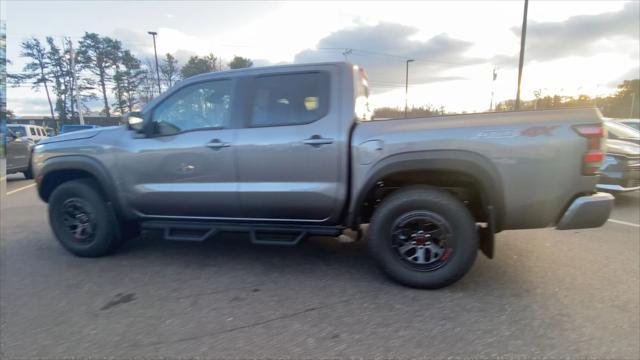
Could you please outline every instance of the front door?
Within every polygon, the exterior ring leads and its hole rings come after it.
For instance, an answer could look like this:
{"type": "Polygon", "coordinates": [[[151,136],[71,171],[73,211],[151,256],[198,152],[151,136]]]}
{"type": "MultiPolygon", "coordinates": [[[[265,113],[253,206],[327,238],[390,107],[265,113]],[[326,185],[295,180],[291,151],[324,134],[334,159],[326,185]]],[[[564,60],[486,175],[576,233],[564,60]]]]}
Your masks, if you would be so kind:
{"type": "Polygon", "coordinates": [[[28,166],[30,154],[29,145],[28,141],[20,138],[14,133],[13,133],[11,129],[7,129],[6,142],[6,148],[7,170],[12,171],[15,169],[24,169],[28,166]]]}
{"type": "Polygon", "coordinates": [[[341,177],[344,173],[347,146],[344,139],[348,131],[341,131],[337,103],[330,104],[330,95],[335,94],[330,88],[330,71],[310,71],[306,72],[258,76],[251,81],[252,96],[247,107],[251,110],[244,128],[239,129],[236,144],[238,160],[238,173],[240,202],[246,217],[261,221],[305,221],[319,223],[331,222],[340,205],[339,197],[344,195],[346,182],[341,177]]]}
{"type": "Polygon", "coordinates": [[[130,133],[130,149],[118,157],[130,204],[140,213],[150,216],[213,218],[238,216],[240,212],[237,199],[236,172],[233,143],[236,130],[230,129],[233,115],[231,109],[233,80],[215,80],[184,86],[154,108],[151,115],[153,134],[139,139],[137,134],[130,133]]]}

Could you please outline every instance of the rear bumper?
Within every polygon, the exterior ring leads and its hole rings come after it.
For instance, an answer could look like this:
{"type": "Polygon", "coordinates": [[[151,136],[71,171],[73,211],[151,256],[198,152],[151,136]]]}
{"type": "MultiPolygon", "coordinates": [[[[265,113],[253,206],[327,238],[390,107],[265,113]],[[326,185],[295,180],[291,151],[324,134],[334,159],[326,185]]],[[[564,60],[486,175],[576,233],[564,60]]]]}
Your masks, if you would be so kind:
{"type": "Polygon", "coordinates": [[[567,209],[555,228],[561,230],[601,227],[607,220],[613,207],[614,202],[614,198],[611,194],[599,192],[595,194],[587,196],[582,196],[575,199],[567,209]]]}

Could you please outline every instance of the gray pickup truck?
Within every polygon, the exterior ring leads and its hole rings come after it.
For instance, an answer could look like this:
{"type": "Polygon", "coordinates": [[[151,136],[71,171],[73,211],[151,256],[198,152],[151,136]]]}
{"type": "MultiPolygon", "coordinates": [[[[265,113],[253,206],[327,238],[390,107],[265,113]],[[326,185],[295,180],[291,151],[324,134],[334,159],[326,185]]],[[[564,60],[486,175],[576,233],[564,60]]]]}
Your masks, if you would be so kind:
{"type": "Polygon", "coordinates": [[[49,204],[49,220],[59,242],[74,255],[92,257],[105,255],[142,228],[161,229],[166,239],[199,241],[223,231],[247,231],[255,244],[295,244],[308,236],[342,236],[345,229],[359,236],[361,224],[368,224],[367,243],[380,268],[394,280],[413,287],[439,288],[457,281],[470,269],[479,250],[493,258],[494,234],[504,230],[540,228],[574,229],[603,226],[611,211],[613,196],[595,192],[603,151],[601,114],[594,109],[453,115],[372,121],[367,80],[362,69],[347,63],[323,63],[245,69],[205,74],[186,79],[149,103],[141,112],[128,114],[126,126],[74,132],[44,140],[35,148],[33,163],[40,198],[49,204]]]}

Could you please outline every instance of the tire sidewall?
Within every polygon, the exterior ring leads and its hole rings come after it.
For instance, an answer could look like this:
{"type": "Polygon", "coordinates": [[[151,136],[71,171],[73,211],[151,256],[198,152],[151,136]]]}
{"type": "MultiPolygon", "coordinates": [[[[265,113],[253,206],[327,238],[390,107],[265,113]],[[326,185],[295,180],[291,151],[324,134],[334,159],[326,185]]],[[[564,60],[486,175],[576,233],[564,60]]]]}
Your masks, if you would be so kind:
{"type": "Polygon", "coordinates": [[[423,187],[411,189],[402,190],[386,199],[376,211],[370,225],[369,248],[372,254],[384,272],[395,280],[409,286],[423,288],[438,288],[449,285],[462,277],[472,266],[477,255],[478,240],[473,218],[466,207],[456,198],[440,189],[434,188],[423,187]],[[423,271],[417,270],[401,259],[391,245],[392,237],[392,226],[397,219],[413,211],[425,211],[435,213],[446,221],[451,231],[450,237],[455,244],[451,257],[444,266],[432,271],[423,271]]]}
{"type": "Polygon", "coordinates": [[[96,190],[95,183],[88,180],[75,180],[63,184],[54,190],[49,200],[49,220],[52,228],[57,239],[64,248],[75,255],[83,257],[95,257],[105,255],[111,251],[116,243],[114,235],[114,226],[108,206],[101,195],[96,190]],[[87,244],[80,244],[74,241],[72,235],[63,222],[63,206],[66,201],[73,198],[78,198],[87,203],[94,215],[94,219],[96,227],[96,233],[93,241],[87,244]]]}

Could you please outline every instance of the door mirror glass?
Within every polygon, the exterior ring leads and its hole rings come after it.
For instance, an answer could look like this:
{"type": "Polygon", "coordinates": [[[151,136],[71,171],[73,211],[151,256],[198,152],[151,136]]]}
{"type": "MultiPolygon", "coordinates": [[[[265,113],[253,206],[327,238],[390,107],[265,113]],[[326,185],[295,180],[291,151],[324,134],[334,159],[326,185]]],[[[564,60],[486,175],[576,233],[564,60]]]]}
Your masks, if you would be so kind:
{"type": "Polygon", "coordinates": [[[125,115],[125,118],[129,129],[133,130],[137,132],[141,132],[144,128],[144,119],[140,113],[138,112],[133,112],[125,115]]]}

